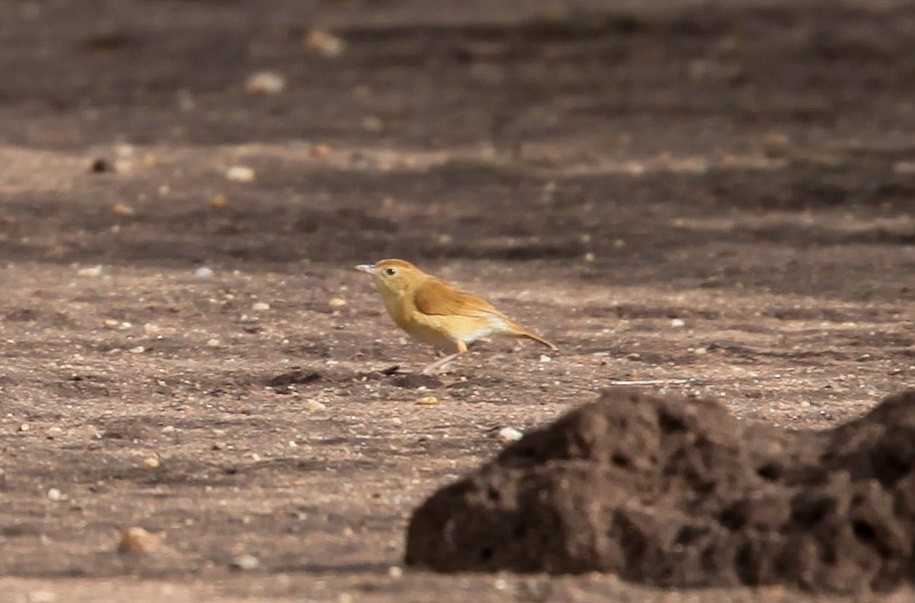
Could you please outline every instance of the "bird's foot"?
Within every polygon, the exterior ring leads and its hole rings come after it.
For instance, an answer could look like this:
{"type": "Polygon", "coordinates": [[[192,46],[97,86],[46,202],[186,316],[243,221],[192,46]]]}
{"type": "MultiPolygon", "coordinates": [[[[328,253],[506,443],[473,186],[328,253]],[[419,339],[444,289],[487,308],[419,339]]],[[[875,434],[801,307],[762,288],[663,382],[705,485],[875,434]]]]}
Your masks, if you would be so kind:
{"type": "Polygon", "coordinates": [[[439,359],[431,363],[422,369],[421,373],[425,375],[430,375],[438,372],[458,356],[461,354],[455,353],[439,359]]]}

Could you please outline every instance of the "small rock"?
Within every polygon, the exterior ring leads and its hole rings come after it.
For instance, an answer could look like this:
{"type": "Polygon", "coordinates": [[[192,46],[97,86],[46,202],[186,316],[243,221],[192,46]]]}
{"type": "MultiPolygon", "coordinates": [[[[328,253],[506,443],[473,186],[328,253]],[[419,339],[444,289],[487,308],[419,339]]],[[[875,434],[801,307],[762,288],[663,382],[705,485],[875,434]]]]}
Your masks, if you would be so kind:
{"type": "Polygon", "coordinates": [[[322,412],[327,410],[327,406],[323,403],[319,401],[315,400],[307,400],[304,404],[304,409],[309,412],[322,412]]]}
{"type": "Polygon", "coordinates": [[[331,148],[329,145],[322,143],[318,143],[311,148],[311,152],[312,156],[317,157],[325,157],[331,153],[331,148]]]}
{"type": "Polygon", "coordinates": [[[685,327],[685,323],[686,324],[684,320],[679,318],[675,318],[671,320],[671,327],[676,328],[680,328],[685,327]]]}
{"type": "Polygon", "coordinates": [[[119,553],[138,554],[155,552],[161,545],[161,536],[151,533],[141,527],[135,526],[122,531],[120,540],[117,547],[119,553]]]}
{"type": "Polygon", "coordinates": [[[143,464],[144,468],[149,469],[154,469],[160,467],[160,462],[158,458],[154,457],[149,457],[143,460],[143,464]]]}
{"type": "Polygon", "coordinates": [[[144,346],[136,346],[134,347],[129,349],[128,351],[133,354],[141,354],[145,352],[146,351],[144,346]]]}
{"type": "Polygon", "coordinates": [[[256,570],[260,565],[260,560],[252,554],[243,554],[235,557],[231,564],[231,568],[245,571],[256,570]]]}
{"type": "Polygon", "coordinates": [[[595,262],[596,258],[595,254],[592,252],[586,252],[583,257],[584,261],[588,263],[592,263],[595,262]]]}
{"type": "Polygon", "coordinates": [[[226,178],[231,181],[238,182],[250,182],[254,180],[256,174],[254,169],[246,166],[237,165],[229,168],[226,173],[226,178]]]}
{"type": "Polygon", "coordinates": [[[790,138],[786,133],[778,132],[769,132],[764,134],[763,134],[761,138],[764,145],[768,147],[782,147],[787,146],[790,142],[790,138]]]}
{"type": "Polygon", "coordinates": [[[263,302],[255,302],[250,308],[254,311],[266,311],[270,309],[270,304],[263,302]]]}
{"type": "Polygon", "coordinates": [[[365,116],[362,121],[362,127],[366,130],[372,132],[376,132],[381,130],[383,126],[382,121],[378,118],[374,116],[365,116]]]}
{"type": "Polygon", "coordinates": [[[347,305],[347,301],[343,299],[338,297],[336,297],[329,300],[329,305],[333,307],[341,307],[347,305]]]}
{"type": "Polygon", "coordinates": [[[538,360],[542,363],[548,363],[552,361],[552,359],[549,355],[541,354],[538,360]]]}
{"type": "Polygon", "coordinates": [[[286,78],[276,72],[266,71],[260,71],[249,76],[245,83],[245,89],[248,93],[257,94],[273,95],[282,92],[286,86],[286,78]]]}
{"type": "Polygon", "coordinates": [[[212,444],[212,450],[217,451],[224,450],[227,448],[227,444],[225,442],[217,441],[212,444]]]}
{"type": "Polygon", "coordinates": [[[115,171],[114,165],[108,159],[104,158],[97,158],[92,161],[90,167],[90,171],[97,174],[104,173],[110,173],[115,171]]]}
{"type": "Polygon", "coordinates": [[[101,275],[103,269],[103,265],[98,265],[94,266],[80,269],[76,272],[78,276],[93,277],[97,277],[101,275]]]}
{"type": "Polygon", "coordinates": [[[506,444],[518,441],[523,438],[523,433],[520,431],[512,427],[504,427],[498,431],[497,436],[500,442],[506,444]]]}
{"type": "Polygon", "coordinates": [[[177,93],[177,101],[179,109],[184,112],[193,111],[197,105],[196,101],[190,90],[186,89],[180,89],[177,93]]]}
{"type": "Polygon", "coordinates": [[[319,54],[326,56],[339,56],[345,49],[345,43],[341,38],[327,31],[318,29],[312,29],[304,36],[303,41],[305,48],[319,54]]]}
{"type": "Polygon", "coordinates": [[[48,489],[46,494],[48,499],[54,502],[58,502],[66,499],[66,497],[59,489],[55,488],[48,489]]]}
{"type": "Polygon", "coordinates": [[[135,210],[131,206],[123,202],[119,202],[114,204],[111,208],[111,210],[114,214],[122,216],[131,216],[135,214],[135,210]]]}
{"type": "Polygon", "coordinates": [[[626,355],[627,360],[637,361],[641,360],[641,358],[640,354],[636,353],[633,352],[626,355]]]}
{"type": "Polygon", "coordinates": [[[209,347],[217,347],[221,345],[220,339],[216,338],[211,338],[207,340],[206,345],[209,347]]]}
{"type": "Polygon", "coordinates": [[[434,396],[423,396],[416,400],[416,405],[435,405],[439,404],[439,399],[434,396]]]}
{"type": "Polygon", "coordinates": [[[26,432],[30,430],[30,425],[27,423],[23,423],[16,429],[20,432],[26,432]]]}
{"type": "Polygon", "coordinates": [[[197,268],[194,275],[198,278],[212,278],[214,275],[214,271],[208,267],[205,266],[197,268]]]}
{"type": "Polygon", "coordinates": [[[399,566],[390,566],[388,569],[388,573],[389,577],[397,579],[403,577],[403,568],[399,566]]]}
{"type": "Polygon", "coordinates": [[[292,385],[312,383],[322,378],[321,374],[317,371],[294,368],[296,369],[273,377],[266,382],[267,386],[275,388],[287,388],[292,385]]]}
{"type": "Polygon", "coordinates": [[[903,160],[894,163],[893,168],[896,173],[903,174],[915,174],[915,161],[903,160]]]}
{"type": "Polygon", "coordinates": [[[210,199],[209,204],[212,208],[220,209],[226,206],[228,202],[227,198],[222,194],[216,194],[210,199]]]}

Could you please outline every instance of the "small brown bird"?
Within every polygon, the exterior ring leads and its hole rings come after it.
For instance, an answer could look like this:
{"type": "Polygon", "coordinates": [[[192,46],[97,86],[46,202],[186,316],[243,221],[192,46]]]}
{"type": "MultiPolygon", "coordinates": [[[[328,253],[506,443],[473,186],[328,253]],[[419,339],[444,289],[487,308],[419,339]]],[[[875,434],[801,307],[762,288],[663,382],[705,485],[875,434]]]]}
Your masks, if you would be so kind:
{"type": "Polygon", "coordinates": [[[424,373],[432,372],[468,350],[468,345],[491,334],[528,338],[556,351],[556,346],[516,323],[485,300],[424,272],[409,262],[398,259],[384,259],[372,265],[357,265],[356,270],[372,275],[375,285],[382,295],[387,310],[397,325],[415,339],[444,351],[457,350],[422,369],[424,373]]]}

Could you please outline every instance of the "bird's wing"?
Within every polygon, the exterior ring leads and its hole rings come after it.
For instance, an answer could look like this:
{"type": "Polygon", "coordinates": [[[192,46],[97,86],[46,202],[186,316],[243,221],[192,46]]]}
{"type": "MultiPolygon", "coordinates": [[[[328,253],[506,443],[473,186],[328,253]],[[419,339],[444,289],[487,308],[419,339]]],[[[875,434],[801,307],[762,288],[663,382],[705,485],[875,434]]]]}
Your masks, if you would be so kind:
{"type": "Polygon", "coordinates": [[[432,315],[446,315],[472,316],[491,315],[502,316],[502,314],[487,301],[470,293],[461,290],[437,278],[430,278],[417,288],[414,295],[414,302],[417,310],[423,314],[432,315]]]}

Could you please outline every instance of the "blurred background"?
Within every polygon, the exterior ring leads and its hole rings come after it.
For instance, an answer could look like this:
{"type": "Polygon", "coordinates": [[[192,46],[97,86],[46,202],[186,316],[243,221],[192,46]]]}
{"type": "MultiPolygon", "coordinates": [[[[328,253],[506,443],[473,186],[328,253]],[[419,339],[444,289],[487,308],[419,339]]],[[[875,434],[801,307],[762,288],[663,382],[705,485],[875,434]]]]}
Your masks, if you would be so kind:
{"type": "Polygon", "coordinates": [[[910,212],[915,196],[915,5],[900,1],[792,2],[772,0],[613,2],[582,1],[424,2],[417,0],[251,1],[181,0],[22,1],[0,3],[0,150],[5,167],[0,184],[8,224],[0,248],[4,256],[56,261],[296,265],[302,261],[345,263],[395,255],[423,262],[452,259],[573,262],[573,278],[745,285],[808,291],[847,284],[850,270],[866,295],[874,266],[873,245],[910,246],[915,238],[910,212]],[[811,254],[804,271],[784,277],[799,254],[842,244],[865,245],[836,264],[811,254]]]}

